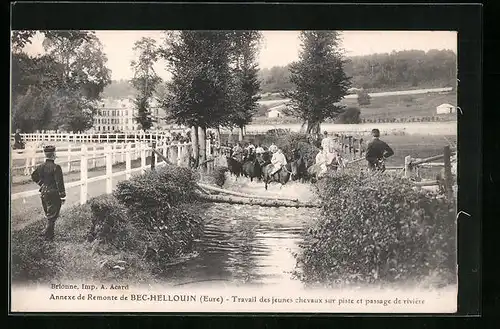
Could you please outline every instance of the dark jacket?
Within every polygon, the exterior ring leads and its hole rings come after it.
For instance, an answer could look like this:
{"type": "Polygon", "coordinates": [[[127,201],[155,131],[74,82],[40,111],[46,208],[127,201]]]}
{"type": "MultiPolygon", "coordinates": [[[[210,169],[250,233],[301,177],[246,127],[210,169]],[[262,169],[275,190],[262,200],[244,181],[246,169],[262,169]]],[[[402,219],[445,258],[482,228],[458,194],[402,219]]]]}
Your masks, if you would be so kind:
{"type": "Polygon", "coordinates": [[[386,158],[392,156],[395,152],[390,148],[388,144],[384,142],[377,138],[376,138],[369,142],[369,143],[367,147],[366,154],[365,156],[366,160],[371,161],[371,162],[376,161],[385,157],[386,158]]]}
{"type": "Polygon", "coordinates": [[[15,143],[22,143],[22,138],[20,134],[21,133],[16,132],[15,135],[15,143]]]}
{"type": "Polygon", "coordinates": [[[60,198],[65,198],[66,196],[62,170],[59,164],[55,164],[53,160],[47,159],[45,163],[39,165],[31,175],[32,180],[38,184],[41,188],[41,191],[52,192],[58,192],[60,198]]]}

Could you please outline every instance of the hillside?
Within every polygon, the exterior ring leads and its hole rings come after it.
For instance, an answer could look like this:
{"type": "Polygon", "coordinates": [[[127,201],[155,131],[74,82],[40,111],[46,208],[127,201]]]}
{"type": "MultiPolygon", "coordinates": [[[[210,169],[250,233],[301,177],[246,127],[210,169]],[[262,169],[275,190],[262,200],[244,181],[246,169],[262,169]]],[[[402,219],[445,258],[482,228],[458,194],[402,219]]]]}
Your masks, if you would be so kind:
{"type": "MultiPolygon", "coordinates": [[[[418,50],[408,50],[384,54],[375,54],[362,56],[348,57],[344,67],[346,74],[351,77],[352,87],[363,88],[370,92],[447,87],[456,87],[456,73],[457,69],[456,54],[449,50],[431,50],[427,52],[418,50]]],[[[259,79],[261,83],[261,91],[265,96],[264,99],[272,99],[277,97],[265,95],[271,93],[277,93],[283,90],[287,90],[293,87],[289,80],[289,65],[269,68],[262,68],[259,72],[259,79]]],[[[127,97],[135,92],[126,80],[115,81],[104,89],[103,97],[127,97]]]]}

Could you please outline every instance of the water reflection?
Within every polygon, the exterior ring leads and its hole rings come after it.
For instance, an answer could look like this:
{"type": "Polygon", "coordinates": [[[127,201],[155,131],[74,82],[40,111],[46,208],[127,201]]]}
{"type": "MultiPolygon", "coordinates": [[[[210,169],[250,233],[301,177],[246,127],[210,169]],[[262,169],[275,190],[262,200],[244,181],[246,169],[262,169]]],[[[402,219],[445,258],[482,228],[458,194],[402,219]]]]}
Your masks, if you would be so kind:
{"type": "Polygon", "coordinates": [[[173,280],[173,284],[194,284],[204,282],[204,284],[219,284],[221,280],[231,285],[281,285],[300,284],[291,280],[291,272],[295,267],[295,260],[292,253],[297,251],[304,225],[317,215],[317,210],[301,208],[273,208],[243,205],[213,204],[205,215],[209,219],[205,231],[198,245],[198,256],[181,264],[172,266],[168,274],[169,281],[173,280]]]}

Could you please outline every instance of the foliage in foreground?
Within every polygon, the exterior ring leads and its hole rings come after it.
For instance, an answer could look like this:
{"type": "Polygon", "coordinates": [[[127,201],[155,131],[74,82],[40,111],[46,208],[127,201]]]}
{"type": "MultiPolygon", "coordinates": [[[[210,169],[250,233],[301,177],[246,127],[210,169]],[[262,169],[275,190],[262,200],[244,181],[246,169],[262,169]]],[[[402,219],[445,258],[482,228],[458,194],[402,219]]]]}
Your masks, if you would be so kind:
{"type": "Polygon", "coordinates": [[[45,221],[40,221],[12,234],[12,282],[67,280],[97,280],[101,282],[112,281],[154,282],[155,278],[154,274],[163,270],[170,260],[186,255],[194,250],[194,241],[200,236],[202,229],[202,218],[197,214],[202,213],[194,201],[195,174],[189,169],[168,166],[120,183],[114,195],[105,195],[94,198],[84,205],[66,210],[56,224],[56,241],[52,243],[43,241],[40,235],[45,221]]]}
{"type": "Polygon", "coordinates": [[[161,264],[192,251],[194,240],[202,234],[202,219],[195,210],[197,197],[195,193],[196,179],[195,173],[190,169],[171,166],[166,166],[153,171],[149,171],[142,175],[119,183],[113,195],[127,208],[130,221],[141,231],[141,240],[148,241],[147,252],[147,257],[156,263],[161,270],[161,264]]]}
{"type": "Polygon", "coordinates": [[[455,203],[428,191],[418,190],[407,180],[390,176],[376,177],[361,173],[355,174],[336,173],[319,182],[317,186],[324,203],[322,215],[318,222],[307,234],[306,242],[302,247],[302,251],[297,257],[301,271],[299,275],[303,281],[312,284],[319,283],[331,285],[340,282],[347,284],[374,284],[418,282],[431,276],[437,276],[443,285],[455,281],[456,267],[456,234],[455,203]]]}

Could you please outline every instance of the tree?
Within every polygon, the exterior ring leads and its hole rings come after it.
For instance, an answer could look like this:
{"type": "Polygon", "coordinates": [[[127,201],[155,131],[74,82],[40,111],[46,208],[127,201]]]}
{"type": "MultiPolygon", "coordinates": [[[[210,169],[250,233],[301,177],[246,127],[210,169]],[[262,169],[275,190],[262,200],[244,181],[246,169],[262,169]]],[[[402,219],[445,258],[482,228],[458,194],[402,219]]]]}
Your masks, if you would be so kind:
{"type": "Polygon", "coordinates": [[[151,106],[150,102],[158,86],[163,80],[155,73],[154,66],[158,58],[158,51],[155,39],[143,37],[134,44],[133,50],[138,53],[138,60],[131,61],[131,66],[134,71],[134,76],[131,82],[132,86],[138,91],[134,101],[137,111],[137,115],[135,119],[144,131],[150,129],[156,120],[152,117],[151,106]]]}
{"type": "Polygon", "coordinates": [[[289,109],[292,114],[307,123],[306,133],[315,135],[319,138],[321,122],[328,118],[334,119],[345,109],[337,103],[346,95],[350,85],[350,80],[346,75],[343,68],[345,61],[339,49],[339,33],[332,31],[304,31],[299,34],[302,43],[299,61],[290,64],[290,79],[294,86],[293,90],[285,92],[283,96],[291,98],[289,109]]]}
{"type": "Polygon", "coordinates": [[[371,97],[363,88],[362,90],[357,92],[357,99],[358,105],[363,106],[370,105],[371,101],[371,97]]]}
{"type": "Polygon", "coordinates": [[[43,118],[50,117],[51,121],[43,121],[36,125],[38,129],[65,127],[73,131],[82,131],[91,127],[97,101],[105,86],[110,83],[110,72],[106,65],[107,59],[102,50],[102,45],[93,32],[85,31],[43,31],[44,39],[43,43],[45,54],[38,57],[31,57],[22,52],[24,46],[30,42],[36,31],[15,31],[12,37],[15,48],[13,55],[13,109],[16,125],[31,126],[26,115],[32,115],[42,109],[41,107],[31,109],[27,107],[43,103],[43,118]],[[26,101],[37,99],[43,96],[43,101],[26,101]],[[27,120],[24,124],[18,120],[27,120]],[[21,101],[15,101],[18,97],[21,101]]]}
{"type": "Polygon", "coordinates": [[[258,66],[256,62],[256,54],[258,50],[258,44],[262,37],[261,33],[257,31],[235,31],[233,34],[233,62],[234,66],[233,71],[233,79],[234,87],[232,95],[232,100],[233,110],[229,119],[230,123],[239,128],[240,132],[239,136],[241,141],[243,138],[243,130],[246,125],[251,122],[253,115],[255,115],[259,108],[258,101],[260,98],[259,94],[260,90],[260,83],[258,79],[258,66]]]}

